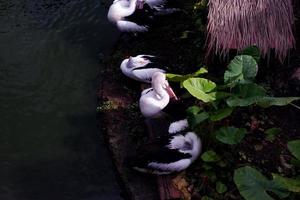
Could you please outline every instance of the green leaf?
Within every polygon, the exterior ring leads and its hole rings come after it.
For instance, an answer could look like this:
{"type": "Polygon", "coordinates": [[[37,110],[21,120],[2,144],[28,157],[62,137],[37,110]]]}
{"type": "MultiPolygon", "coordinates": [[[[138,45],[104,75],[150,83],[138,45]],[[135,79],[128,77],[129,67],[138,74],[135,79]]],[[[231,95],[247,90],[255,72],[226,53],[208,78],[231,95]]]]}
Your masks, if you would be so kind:
{"type": "Polygon", "coordinates": [[[201,68],[192,74],[194,77],[197,76],[208,73],[208,70],[202,67],[203,68],[201,68]]]}
{"type": "Polygon", "coordinates": [[[267,107],[274,106],[284,106],[290,104],[292,102],[300,99],[300,97],[264,97],[258,100],[258,105],[265,108],[267,107]]]}
{"type": "Polygon", "coordinates": [[[277,174],[272,174],[273,178],[273,181],[281,185],[282,185],[282,187],[291,192],[300,193],[300,181],[299,179],[295,179],[283,177],[277,174]]]}
{"type": "Polygon", "coordinates": [[[300,159],[300,140],[296,140],[288,142],[287,147],[288,145],[288,148],[292,155],[295,156],[299,161],[300,159]]]}
{"type": "Polygon", "coordinates": [[[217,182],[216,183],[216,191],[221,194],[227,191],[227,186],[221,182],[219,181],[217,182]]]}
{"type": "Polygon", "coordinates": [[[166,76],[169,81],[176,82],[181,82],[185,81],[185,80],[190,78],[199,76],[208,72],[205,68],[201,68],[195,72],[190,74],[183,75],[168,73],[167,72],[166,76]]]}
{"type": "Polygon", "coordinates": [[[186,110],[187,114],[187,119],[189,123],[189,125],[193,128],[197,125],[209,118],[209,114],[206,112],[201,112],[201,113],[199,112],[203,109],[197,106],[192,106],[190,107],[186,110]]]}
{"type": "Polygon", "coordinates": [[[194,105],[195,106],[191,106],[186,110],[187,114],[191,114],[195,115],[199,113],[201,110],[202,112],[202,108],[198,106],[194,105]]]}
{"type": "Polygon", "coordinates": [[[248,106],[259,102],[262,98],[266,96],[266,90],[262,87],[254,83],[249,83],[251,84],[241,84],[236,86],[232,91],[232,96],[227,99],[226,102],[230,107],[243,106],[248,106]]]}
{"type": "Polygon", "coordinates": [[[218,140],[223,143],[227,144],[232,145],[240,143],[245,136],[246,134],[246,129],[242,128],[228,127],[222,127],[215,133],[216,135],[217,140],[218,140]]]}
{"type": "Polygon", "coordinates": [[[180,82],[185,80],[187,78],[183,75],[175,74],[167,73],[166,76],[169,81],[176,82],[180,82]]]}
{"type": "Polygon", "coordinates": [[[209,115],[211,121],[218,121],[223,119],[231,115],[231,114],[233,110],[233,108],[227,107],[226,108],[220,109],[214,112],[210,113],[210,117],[209,115]]]}
{"type": "Polygon", "coordinates": [[[266,135],[266,140],[271,141],[273,141],[276,137],[281,131],[281,129],[279,128],[270,128],[266,130],[265,133],[267,136],[266,135]]]}
{"type": "Polygon", "coordinates": [[[203,200],[214,200],[214,199],[207,196],[204,196],[200,199],[203,200]]]}
{"type": "Polygon", "coordinates": [[[240,54],[244,55],[248,55],[253,57],[256,61],[257,62],[261,61],[260,60],[260,51],[258,47],[256,46],[250,46],[246,48],[242,51],[242,53],[240,54]]]}
{"type": "Polygon", "coordinates": [[[211,91],[213,91],[215,89],[216,85],[215,83],[209,80],[202,78],[189,78],[183,82],[183,86],[187,89],[189,93],[198,99],[203,101],[204,102],[210,102],[215,100],[215,93],[211,91]]]}
{"type": "Polygon", "coordinates": [[[270,97],[266,95],[266,90],[262,87],[254,83],[251,83],[247,84],[240,84],[233,88],[232,91],[232,96],[227,99],[226,102],[230,107],[243,106],[248,106],[254,104],[256,104],[262,107],[278,106],[282,106],[287,105],[292,102],[300,99],[300,97],[270,97]]]}
{"type": "Polygon", "coordinates": [[[220,159],[219,155],[215,154],[217,153],[211,150],[208,151],[204,152],[201,157],[201,159],[205,162],[218,162],[221,158],[220,159]]]}
{"type": "Polygon", "coordinates": [[[258,68],[257,63],[253,57],[248,55],[239,55],[241,56],[236,56],[230,63],[227,70],[225,71],[224,76],[224,80],[225,84],[233,84],[238,82],[242,83],[253,82],[253,81],[257,74],[258,68]]]}
{"type": "Polygon", "coordinates": [[[245,166],[235,170],[234,175],[234,181],[241,195],[247,200],[275,200],[266,192],[268,191],[272,192],[281,198],[286,198],[289,194],[281,184],[274,181],[269,180],[257,170],[249,166],[245,166]]]}
{"type": "Polygon", "coordinates": [[[197,125],[209,118],[209,114],[206,112],[201,112],[201,113],[193,115],[188,115],[187,118],[188,121],[190,126],[193,128],[197,125]]]}

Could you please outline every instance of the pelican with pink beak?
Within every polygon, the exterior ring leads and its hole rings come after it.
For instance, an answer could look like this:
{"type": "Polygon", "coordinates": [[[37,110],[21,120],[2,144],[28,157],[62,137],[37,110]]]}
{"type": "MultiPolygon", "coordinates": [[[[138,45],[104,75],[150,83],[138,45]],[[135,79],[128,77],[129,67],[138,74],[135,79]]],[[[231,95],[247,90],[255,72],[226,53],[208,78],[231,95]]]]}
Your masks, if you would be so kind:
{"type": "Polygon", "coordinates": [[[152,77],[152,88],[145,89],[142,93],[142,94],[139,101],[139,105],[141,112],[145,117],[150,118],[159,117],[162,113],[163,115],[163,110],[168,104],[171,98],[178,100],[178,99],[171,87],[170,87],[165,74],[161,72],[155,72],[152,77]]]}

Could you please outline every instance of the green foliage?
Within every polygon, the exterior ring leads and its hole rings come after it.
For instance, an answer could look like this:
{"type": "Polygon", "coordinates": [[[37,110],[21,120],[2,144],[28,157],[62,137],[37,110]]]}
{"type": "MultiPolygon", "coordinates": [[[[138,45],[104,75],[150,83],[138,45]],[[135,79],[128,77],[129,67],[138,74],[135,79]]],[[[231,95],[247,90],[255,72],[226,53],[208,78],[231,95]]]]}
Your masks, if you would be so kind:
{"type": "MultiPolygon", "coordinates": [[[[247,200],[273,200],[273,196],[269,192],[273,193],[280,198],[284,198],[288,196],[290,192],[300,192],[300,179],[287,178],[273,173],[273,179],[269,180],[257,170],[248,166],[236,169],[232,180],[232,169],[235,165],[233,155],[228,155],[227,149],[235,150],[246,135],[247,129],[228,126],[223,126],[229,123],[223,119],[229,118],[238,107],[246,107],[259,106],[263,108],[274,106],[282,106],[290,104],[294,101],[299,100],[300,97],[277,97],[269,96],[267,90],[262,86],[254,82],[258,71],[258,65],[260,54],[257,47],[253,46],[242,51],[242,55],[235,56],[228,66],[223,77],[223,82],[218,81],[214,82],[205,77],[198,77],[209,72],[205,69],[201,68],[195,73],[185,75],[169,74],[167,76],[170,81],[181,83],[180,86],[188,91],[190,95],[194,97],[198,100],[197,105],[192,106],[187,109],[187,117],[190,127],[198,131],[209,146],[209,150],[204,152],[201,156],[203,162],[202,167],[203,171],[202,175],[206,176],[211,183],[215,183],[215,192],[201,199],[209,199],[212,197],[217,199],[228,190],[229,182],[234,181],[242,196],[247,200]],[[227,147],[219,156],[213,149],[224,148],[223,144],[232,145],[227,147]],[[222,170],[222,174],[217,172],[222,170]]],[[[288,142],[288,148],[295,158],[291,162],[296,166],[300,166],[300,140],[288,142]]],[[[265,139],[272,142],[281,131],[279,128],[270,128],[265,131],[266,136],[265,139]]]]}
{"type": "Polygon", "coordinates": [[[241,195],[247,200],[273,200],[273,199],[267,192],[267,191],[272,192],[281,198],[286,198],[289,194],[287,190],[285,188],[280,182],[268,180],[267,178],[258,171],[252,167],[246,166],[235,170],[234,175],[234,181],[241,195]]]}
{"type": "Polygon", "coordinates": [[[246,48],[242,51],[241,55],[248,55],[253,57],[256,61],[257,62],[261,61],[260,60],[260,55],[261,57],[260,52],[260,51],[258,47],[256,46],[250,46],[246,48]]]}
{"type": "Polygon", "coordinates": [[[219,181],[217,181],[216,184],[216,191],[221,194],[227,191],[227,186],[223,183],[219,181]]]}
{"type": "Polygon", "coordinates": [[[265,132],[266,136],[266,140],[270,141],[274,141],[276,137],[281,131],[281,129],[279,128],[269,128],[271,129],[267,129],[265,132]]]}
{"type": "Polygon", "coordinates": [[[207,196],[204,196],[200,199],[203,200],[215,200],[207,196]]]}
{"type": "Polygon", "coordinates": [[[277,174],[272,174],[273,177],[273,181],[279,184],[283,188],[286,190],[290,191],[291,192],[300,193],[300,179],[295,179],[283,177],[277,174]]]}
{"type": "Polygon", "coordinates": [[[253,82],[253,81],[257,74],[258,68],[257,62],[256,61],[252,56],[246,55],[239,55],[241,56],[236,56],[230,63],[228,67],[228,70],[225,71],[224,76],[224,80],[225,84],[229,84],[242,83],[253,82]]]}
{"type": "Polygon", "coordinates": [[[229,116],[230,116],[233,111],[233,108],[227,107],[223,108],[222,108],[215,111],[210,112],[209,117],[211,121],[219,121],[229,116]]]}
{"type": "Polygon", "coordinates": [[[187,119],[189,123],[189,124],[192,128],[196,126],[198,124],[204,121],[209,118],[209,114],[208,113],[203,111],[200,107],[196,106],[192,106],[187,109],[187,119]]]}
{"type": "Polygon", "coordinates": [[[215,133],[216,135],[217,140],[218,140],[223,143],[227,144],[232,145],[240,143],[245,136],[246,134],[246,129],[242,128],[228,127],[222,127],[215,133]]]}
{"type": "Polygon", "coordinates": [[[299,161],[300,159],[300,140],[296,140],[288,142],[288,148],[292,155],[295,156],[299,161]]]}
{"type": "Polygon", "coordinates": [[[167,73],[166,75],[168,80],[172,82],[182,82],[190,78],[197,77],[203,74],[208,73],[208,71],[204,68],[200,68],[199,70],[191,74],[183,75],[175,74],[167,73]]]}
{"type": "Polygon", "coordinates": [[[201,159],[205,162],[217,162],[221,160],[220,156],[218,155],[217,154],[215,151],[211,150],[204,152],[201,157],[201,159]]]}
{"type": "Polygon", "coordinates": [[[211,102],[215,100],[215,92],[211,92],[216,88],[216,84],[213,82],[207,79],[201,78],[188,78],[187,80],[183,81],[183,87],[187,89],[189,93],[198,99],[203,101],[204,102],[211,102]]]}

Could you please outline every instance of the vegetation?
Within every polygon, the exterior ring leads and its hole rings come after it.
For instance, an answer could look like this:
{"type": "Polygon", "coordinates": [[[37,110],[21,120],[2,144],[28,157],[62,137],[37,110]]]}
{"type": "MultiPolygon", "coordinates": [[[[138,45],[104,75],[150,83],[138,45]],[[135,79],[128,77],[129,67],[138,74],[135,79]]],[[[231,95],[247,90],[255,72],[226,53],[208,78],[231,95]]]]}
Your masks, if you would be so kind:
{"type": "MultiPolygon", "coordinates": [[[[258,71],[259,51],[257,47],[249,47],[243,51],[241,55],[237,55],[229,64],[224,74],[222,83],[216,83],[206,78],[202,77],[209,71],[202,67],[194,73],[185,75],[171,74],[167,74],[169,81],[179,82],[181,87],[186,89],[191,96],[197,99],[196,103],[187,109],[188,120],[190,124],[204,139],[204,145],[207,150],[202,154],[201,158],[203,162],[201,167],[204,171],[203,175],[208,178],[209,182],[215,183],[215,192],[211,197],[207,196],[205,198],[223,199],[228,194],[235,190],[231,184],[233,180],[241,195],[247,200],[272,200],[274,195],[280,198],[292,197],[290,193],[300,193],[300,179],[295,177],[291,178],[287,178],[278,174],[272,174],[273,179],[269,180],[254,167],[249,165],[234,169],[230,166],[237,166],[235,155],[233,152],[237,150],[237,145],[240,144],[250,131],[243,127],[238,128],[230,125],[224,125],[227,118],[231,115],[240,107],[245,107],[249,109],[254,106],[265,108],[272,106],[283,106],[291,104],[292,102],[300,99],[300,97],[275,97],[268,95],[268,90],[254,81],[258,71]],[[220,151],[216,153],[219,149],[229,149],[223,145],[230,145],[229,151],[220,151]]],[[[299,163],[300,153],[300,140],[288,142],[288,148],[295,157],[293,163],[299,163]]],[[[265,130],[266,140],[273,141],[281,130],[277,128],[273,127],[265,130]]],[[[199,188],[205,193],[205,189],[199,188]]]]}
{"type": "MultiPolygon", "coordinates": [[[[186,110],[189,123],[200,136],[203,143],[203,152],[201,156],[186,172],[190,187],[195,195],[195,199],[208,200],[248,200],[283,199],[294,200],[299,199],[299,181],[300,161],[299,138],[299,115],[296,101],[300,98],[287,96],[299,96],[297,87],[288,85],[288,78],[294,68],[273,64],[272,59],[269,67],[258,48],[253,46],[237,52],[230,52],[226,60],[209,59],[209,63],[205,61],[205,33],[208,13],[207,0],[196,0],[196,2],[186,1],[187,12],[181,15],[159,21],[162,25],[146,34],[137,36],[130,40],[130,49],[127,44],[120,43],[112,58],[112,66],[119,66],[119,62],[127,56],[143,53],[156,55],[167,60],[165,64],[171,73],[167,75],[172,85],[178,84],[184,94],[180,96],[190,107],[186,110]],[[203,63],[209,65],[204,67],[203,63]]],[[[131,123],[127,128],[131,132],[130,139],[134,140],[137,144],[143,140],[144,134],[143,120],[135,120],[140,116],[139,109],[135,106],[127,110],[131,114],[125,119],[131,123]]],[[[135,82],[131,82],[118,71],[118,67],[106,68],[117,83],[119,81],[133,99],[138,99],[140,94],[139,88],[135,82]]],[[[98,108],[102,110],[115,108],[108,102],[98,108]]],[[[298,66],[299,61],[295,61],[298,66]]]]}

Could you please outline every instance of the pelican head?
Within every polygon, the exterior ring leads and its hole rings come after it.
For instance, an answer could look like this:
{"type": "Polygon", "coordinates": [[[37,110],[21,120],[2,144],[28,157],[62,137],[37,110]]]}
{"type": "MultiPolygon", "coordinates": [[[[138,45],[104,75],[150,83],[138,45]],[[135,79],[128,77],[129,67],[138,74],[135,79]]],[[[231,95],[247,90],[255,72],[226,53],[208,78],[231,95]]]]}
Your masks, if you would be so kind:
{"type": "Polygon", "coordinates": [[[167,82],[165,73],[159,72],[155,72],[152,77],[152,83],[151,81],[152,87],[156,93],[159,97],[159,98],[163,98],[166,94],[167,95],[171,98],[175,98],[177,101],[178,99],[171,87],[169,85],[168,80],[167,82]]]}
{"type": "Polygon", "coordinates": [[[152,77],[152,88],[154,89],[147,89],[143,91],[139,102],[140,109],[142,114],[146,117],[155,117],[162,113],[162,111],[168,104],[170,100],[170,98],[174,98],[177,99],[176,95],[175,94],[169,85],[168,81],[166,80],[166,76],[164,73],[160,72],[155,72],[152,77]]]}
{"type": "Polygon", "coordinates": [[[152,62],[149,59],[145,58],[142,56],[138,56],[132,57],[131,55],[128,59],[127,64],[127,68],[132,68],[143,67],[150,63],[152,62]]]}

